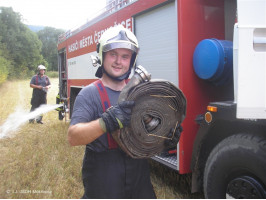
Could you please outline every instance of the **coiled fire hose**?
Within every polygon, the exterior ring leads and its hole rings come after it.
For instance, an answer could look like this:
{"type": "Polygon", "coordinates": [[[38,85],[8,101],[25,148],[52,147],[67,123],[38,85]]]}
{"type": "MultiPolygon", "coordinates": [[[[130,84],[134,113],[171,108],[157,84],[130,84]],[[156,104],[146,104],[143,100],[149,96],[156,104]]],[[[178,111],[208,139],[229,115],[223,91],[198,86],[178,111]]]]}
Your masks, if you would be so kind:
{"type": "Polygon", "coordinates": [[[133,158],[148,158],[158,154],[164,150],[164,141],[173,139],[167,135],[173,127],[175,129],[184,120],[186,113],[186,100],[181,90],[180,90],[170,82],[163,80],[150,80],[150,75],[142,66],[138,66],[135,71],[134,75],[122,91],[119,97],[118,103],[125,100],[131,100],[135,101],[135,105],[132,111],[130,126],[116,131],[111,134],[123,151],[133,158]]]}

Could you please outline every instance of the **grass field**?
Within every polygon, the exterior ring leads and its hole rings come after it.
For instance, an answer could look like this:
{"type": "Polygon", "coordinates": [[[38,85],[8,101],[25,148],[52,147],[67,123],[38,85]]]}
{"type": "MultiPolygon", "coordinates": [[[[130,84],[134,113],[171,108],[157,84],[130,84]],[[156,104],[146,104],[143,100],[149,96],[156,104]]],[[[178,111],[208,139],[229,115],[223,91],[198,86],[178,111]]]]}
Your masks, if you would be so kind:
{"type": "MultiPolygon", "coordinates": [[[[8,133],[11,137],[0,139],[0,198],[33,199],[59,199],[63,198],[68,199],[81,197],[83,193],[83,188],[81,178],[81,170],[84,148],[83,146],[77,147],[69,147],[67,140],[67,131],[69,123],[67,120],[59,121],[57,111],[52,111],[44,115],[44,125],[24,123],[18,130],[8,133]]],[[[203,198],[202,194],[190,194],[190,175],[178,175],[176,172],[164,167],[150,160],[151,166],[151,178],[157,197],[161,199],[184,198],[203,198]]],[[[18,109],[22,109],[28,112],[30,108],[30,102],[32,90],[29,86],[29,80],[24,81],[8,82],[3,84],[0,88],[0,127],[7,119],[7,117],[18,109]]],[[[58,90],[58,79],[51,79],[52,87],[48,94],[48,104],[55,104],[55,100],[58,90]]]]}

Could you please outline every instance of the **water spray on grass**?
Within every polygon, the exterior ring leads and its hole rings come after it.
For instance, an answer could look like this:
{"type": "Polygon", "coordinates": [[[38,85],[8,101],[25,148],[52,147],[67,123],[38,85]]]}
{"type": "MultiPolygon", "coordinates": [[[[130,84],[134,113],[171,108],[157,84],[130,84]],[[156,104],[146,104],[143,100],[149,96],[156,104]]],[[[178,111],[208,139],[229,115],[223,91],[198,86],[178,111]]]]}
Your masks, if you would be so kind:
{"type": "Polygon", "coordinates": [[[0,127],[0,139],[9,137],[11,136],[10,134],[15,131],[19,129],[22,125],[28,122],[29,122],[29,120],[34,118],[40,115],[51,111],[56,109],[57,108],[63,106],[60,104],[55,104],[53,105],[42,105],[38,108],[32,112],[30,112],[17,108],[15,112],[9,115],[7,119],[0,127]]]}

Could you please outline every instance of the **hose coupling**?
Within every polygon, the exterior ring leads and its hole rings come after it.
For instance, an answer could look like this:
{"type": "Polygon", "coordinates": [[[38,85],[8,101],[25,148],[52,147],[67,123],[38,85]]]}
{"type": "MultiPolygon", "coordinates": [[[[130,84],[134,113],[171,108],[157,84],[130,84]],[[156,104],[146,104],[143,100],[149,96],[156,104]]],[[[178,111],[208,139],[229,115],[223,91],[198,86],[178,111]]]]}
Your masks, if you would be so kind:
{"type": "Polygon", "coordinates": [[[150,81],[151,77],[151,74],[149,73],[148,72],[145,68],[140,65],[138,65],[135,70],[135,74],[136,72],[143,80],[143,82],[147,82],[150,81]]]}

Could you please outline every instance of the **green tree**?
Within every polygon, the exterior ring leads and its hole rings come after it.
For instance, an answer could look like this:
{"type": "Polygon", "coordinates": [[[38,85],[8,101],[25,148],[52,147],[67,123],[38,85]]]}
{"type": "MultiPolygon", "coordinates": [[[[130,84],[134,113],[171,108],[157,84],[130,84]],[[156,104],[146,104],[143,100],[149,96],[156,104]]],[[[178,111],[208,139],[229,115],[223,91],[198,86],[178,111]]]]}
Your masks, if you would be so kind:
{"type": "Polygon", "coordinates": [[[1,42],[5,45],[7,50],[10,54],[10,59],[13,64],[11,69],[8,69],[10,77],[14,77],[18,78],[19,77],[23,78],[27,75],[31,74],[34,72],[38,64],[45,62],[41,53],[42,43],[38,38],[37,34],[33,32],[25,25],[21,21],[21,14],[14,12],[12,8],[0,7],[1,12],[0,13],[0,36],[2,37],[1,42]]]}
{"type": "Polygon", "coordinates": [[[7,49],[6,48],[5,44],[2,43],[1,40],[2,37],[0,35],[0,85],[4,82],[5,82],[7,78],[9,73],[9,69],[13,68],[12,62],[12,58],[11,60],[10,55],[7,49]]]}
{"type": "Polygon", "coordinates": [[[44,29],[37,32],[39,38],[42,42],[42,50],[41,52],[44,58],[48,63],[48,69],[52,71],[57,71],[57,46],[58,36],[64,32],[64,31],[60,29],[56,29],[51,27],[45,27],[44,29]]]}
{"type": "Polygon", "coordinates": [[[0,85],[4,82],[6,81],[8,74],[8,70],[11,66],[11,64],[9,60],[7,58],[7,51],[5,51],[5,49],[4,45],[0,42],[0,85]]]}

